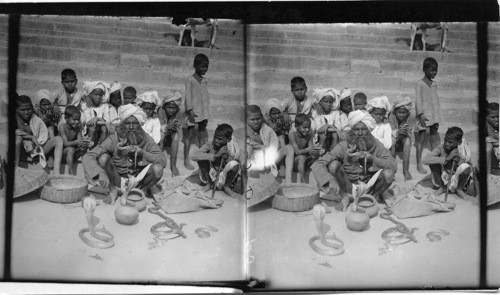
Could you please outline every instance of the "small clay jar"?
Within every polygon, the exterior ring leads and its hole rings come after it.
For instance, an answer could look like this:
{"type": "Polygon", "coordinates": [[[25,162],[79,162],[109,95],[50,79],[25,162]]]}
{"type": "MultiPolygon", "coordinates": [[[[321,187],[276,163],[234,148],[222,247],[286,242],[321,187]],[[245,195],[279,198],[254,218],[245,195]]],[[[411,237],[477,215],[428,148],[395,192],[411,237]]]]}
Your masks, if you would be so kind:
{"type": "Polygon", "coordinates": [[[354,231],[363,231],[367,229],[369,225],[370,219],[369,215],[367,214],[365,209],[358,207],[354,202],[350,210],[347,211],[345,219],[346,223],[348,229],[354,231]]]}
{"type": "Polygon", "coordinates": [[[139,211],[136,207],[132,206],[125,205],[119,204],[115,210],[115,217],[118,223],[126,225],[131,225],[135,223],[138,219],[139,215],[139,211]]]}
{"type": "Polygon", "coordinates": [[[373,196],[368,194],[364,194],[357,199],[357,206],[363,208],[369,216],[371,218],[372,218],[378,215],[378,212],[379,208],[376,200],[373,196]]]}
{"type": "Polygon", "coordinates": [[[145,210],[147,204],[145,196],[143,191],[139,189],[133,188],[129,193],[127,197],[127,200],[133,203],[134,203],[135,208],[137,208],[139,212],[141,212],[145,210]]]}

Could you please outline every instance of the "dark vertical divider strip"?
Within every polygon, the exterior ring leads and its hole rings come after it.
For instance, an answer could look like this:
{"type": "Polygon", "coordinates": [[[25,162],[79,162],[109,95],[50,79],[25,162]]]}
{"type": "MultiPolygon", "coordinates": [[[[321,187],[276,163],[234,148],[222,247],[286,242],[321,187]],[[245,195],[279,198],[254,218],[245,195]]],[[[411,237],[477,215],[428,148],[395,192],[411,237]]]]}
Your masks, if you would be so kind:
{"type": "MultiPolygon", "coordinates": [[[[243,112],[244,127],[244,153],[246,156],[246,137],[247,127],[246,108],[248,101],[248,57],[249,59],[247,49],[248,49],[247,42],[247,24],[243,21],[243,51],[244,65],[243,69],[244,87],[243,112]]],[[[245,155],[243,166],[241,170],[242,176],[243,194],[245,198],[245,209],[247,199],[246,192],[247,182],[246,184],[247,176],[247,162],[246,164],[247,158],[245,155]]],[[[245,211],[244,218],[244,227],[245,229],[243,245],[247,245],[249,238],[248,219],[248,215],[245,211]]],[[[245,272],[246,279],[250,279],[249,272],[249,267],[246,261],[248,261],[245,253],[244,261],[245,261],[245,272]]],[[[246,253],[246,247],[243,252],[246,253]]],[[[247,209],[244,210],[247,211],[247,209]]]]}
{"type": "Polygon", "coordinates": [[[479,134],[479,148],[480,152],[479,157],[479,172],[478,179],[481,184],[480,199],[480,271],[479,275],[480,281],[480,289],[486,288],[487,245],[487,191],[488,187],[487,182],[487,177],[488,171],[483,167],[486,167],[486,143],[485,139],[487,135],[485,125],[486,127],[487,99],[487,88],[488,42],[488,38],[487,34],[488,26],[487,22],[481,22],[477,24],[478,75],[478,98],[479,110],[478,114],[479,134]]]}

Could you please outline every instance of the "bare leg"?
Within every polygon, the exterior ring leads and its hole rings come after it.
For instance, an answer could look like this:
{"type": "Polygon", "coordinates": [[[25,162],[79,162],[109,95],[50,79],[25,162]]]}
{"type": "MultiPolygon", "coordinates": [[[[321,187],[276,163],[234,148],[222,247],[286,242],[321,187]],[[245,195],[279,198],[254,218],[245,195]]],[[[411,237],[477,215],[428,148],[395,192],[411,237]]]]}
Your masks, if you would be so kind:
{"type": "Polygon", "coordinates": [[[433,124],[435,125],[430,126],[430,139],[429,137],[430,147],[431,151],[438,146],[439,146],[440,142],[440,140],[438,130],[439,125],[437,124],[433,124]]]}
{"type": "Polygon", "coordinates": [[[118,191],[117,187],[120,187],[121,183],[121,178],[116,169],[113,163],[109,154],[103,154],[99,157],[98,162],[99,166],[104,169],[108,176],[110,183],[109,187],[110,191],[109,196],[102,201],[107,204],[114,204],[116,200],[118,195],[118,191]]]}
{"type": "Polygon", "coordinates": [[[491,153],[493,153],[493,143],[487,142],[486,145],[486,159],[487,157],[486,164],[486,173],[489,174],[491,173],[491,171],[492,157],[495,156],[491,153]]]}
{"type": "Polygon", "coordinates": [[[379,196],[388,189],[393,182],[394,180],[394,174],[393,170],[389,169],[384,169],[379,175],[375,183],[371,189],[367,192],[377,198],[379,196]]]}
{"type": "Polygon", "coordinates": [[[305,170],[306,156],[304,155],[300,155],[295,157],[295,163],[297,167],[298,173],[297,182],[300,183],[307,183],[305,179],[305,170]]]}
{"type": "Polygon", "coordinates": [[[285,146],[286,146],[285,137],[284,135],[282,135],[278,136],[278,137],[280,145],[279,147],[281,148],[285,146]]]}
{"type": "Polygon", "coordinates": [[[191,47],[195,47],[195,33],[196,25],[190,25],[191,27],[191,33],[190,31],[191,37],[191,47]]]}
{"type": "Polygon", "coordinates": [[[15,165],[18,166],[19,166],[20,162],[20,159],[21,149],[23,149],[23,140],[21,136],[17,136],[16,134],[15,149],[15,165]]]}
{"type": "Polygon", "coordinates": [[[172,176],[177,176],[181,175],[176,165],[177,163],[177,158],[179,146],[179,135],[180,134],[176,133],[169,136],[172,136],[171,142],[170,159],[170,165],[172,176]]]}
{"type": "Polygon", "coordinates": [[[435,183],[434,184],[437,189],[435,195],[438,196],[445,192],[446,188],[445,184],[444,183],[441,178],[442,170],[442,166],[439,164],[430,164],[429,167],[431,171],[432,177],[435,183]]]}
{"type": "Polygon", "coordinates": [[[145,192],[154,185],[159,182],[163,175],[163,166],[160,164],[156,163],[152,165],[151,165],[142,181],[139,183],[138,188],[139,188],[145,192]]]}
{"type": "Polygon", "coordinates": [[[71,147],[67,147],[63,149],[63,157],[65,158],[66,164],[68,167],[68,173],[71,175],[76,175],[76,166],[74,162],[75,154],[75,148],[71,147]]]}
{"type": "Polygon", "coordinates": [[[290,145],[286,145],[285,147],[278,150],[278,155],[276,163],[277,162],[278,163],[285,159],[285,170],[286,168],[285,177],[285,183],[292,183],[292,177],[294,158],[294,151],[292,146],[290,145]]]}
{"type": "Polygon", "coordinates": [[[194,168],[190,162],[189,153],[190,153],[191,139],[194,135],[195,129],[194,131],[194,126],[189,126],[187,129],[186,133],[184,135],[184,165],[186,169],[190,170],[194,170],[194,168]]]}
{"type": "Polygon", "coordinates": [[[56,136],[56,137],[49,139],[46,143],[42,148],[44,153],[46,154],[50,153],[53,149],[54,153],[54,175],[59,175],[60,173],[60,166],[62,158],[63,145],[63,141],[61,137],[60,136],[56,136]]]}
{"type": "Polygon", "coordinates": [[[461,198],[463,199],[477,204],[479,199],[467,194],[468,193],[464,192],[464,188],[470,174],[471,170],[470,166],[469,168],[465,169],[458,177],[458,182],[456,190],[456,194],[461,198]]]}
{"type": "Polygon", "coordinates": [[[106,126],[104,125],[100,127],[100,131],[99,144],[100,144],[107,138],[108,134],[108,130],[106,126]]]}
{"type": "Polygon", "coordinates": [[[197,132],[198,140],[198,146],[199,148],[208,142],[208,134],[207,127],[208,121],[206,120],[203,121],[198,123],[198,134],[197,132]]]}
{"type": "Polygon", "coordinates": [[[406,181],[412,180],[412,176],[409,171],[410,162],[411,146],[411,141],[409,137],[407,137],[402,140],[404,140],[403,153],[403,174],[406,181]]]}
{"type": "Polygon", "coordinates": [[[419,131],[417,138],[416,147],[416,153],[417,171],[421,174],[427,174],[427,170],[423,167],[421,159],[422,155],[423,144],[425,136],[426,131],[424,130],[420,131],[419,131]]]}
{"type": "Polygon", "coordinates": [[[226,176],[226,181],[223,187],[224,192],[230,196],[230,197],[237,198],[241,197],[241,195],[232,190],[231,186],[236,179],[238,175],[239,167],[239,165],[234,167],[229,171],[228,172],[226,176]]]}

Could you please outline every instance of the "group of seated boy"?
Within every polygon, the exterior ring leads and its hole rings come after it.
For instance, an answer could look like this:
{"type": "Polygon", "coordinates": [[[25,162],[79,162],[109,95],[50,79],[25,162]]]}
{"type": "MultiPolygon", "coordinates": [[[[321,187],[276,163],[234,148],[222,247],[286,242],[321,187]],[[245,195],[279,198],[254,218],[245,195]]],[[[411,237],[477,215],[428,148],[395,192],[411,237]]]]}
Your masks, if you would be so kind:
{"type": "MultiPolygon", "coordinates": [[[[136,187],[146,191],[159,181],[167,164],[165,152],[170,153],[170,169],[173,177],[180,175],[177,165],[177,156],[182,129],[186,127],[186,113],[182,95],[177,92],[168,92],[161,98],[155,90],[137,95],[136,90],[130,86],[122,90],[119,82],[107,83],[103,81],[84,82],[82,89],[77,87],[78,80],[74,71],[66,68],[61,74],[62,88],[52,92],[45,90],[38,91],[33,100],[25,95],[18,95],[16,99],[17,124],[16,135],[16,152],[15,163],[38,160],[42,167],[52,169],[54,175],[60,175],[62,162],[67,163],[69,175],[77,175],[77,160],[81,158],[86,179],[90,184],[99,185],[110,189],[110,198],[105,202],[114,203],[119,191],[123,191],[132,181],[136,187]]],[[[232,196],[238,196],[232,189],[240,170],[239,147],[232,134],[233,130],[229,124],[221,124],[216,129],[213,141],[198,143],[198,149],[194,150],[185,157],[186,167],[190,166],[189,159],[197,162],[200,169],[200,178],[207,188],[214,184],[215,176],[219,174],[216,186],[232,196]],[[220,167],[221,161],[226,162],[220,167]]]]}
{"type": "MultiPolygon", "coordinates": [[[[248,169],[257,171],[270,170],[276,177],[280,172],[286,182],[292,182],[292,172],[297,169],[297,182],[308,183],[306,172],[311,169],[320,189],[326,193],[335,195],[340,198],[345,198],[345,194],[359,195],[367,192],[381,198],[394,179],[397,168],[395,160],[396,154],[402,152],[403,163],[403,176],[405,180],[413,180],[409,171],[411,147],[415,142],[414,130],[417,122],[411,97],[397,97],[391,104],[386,96],[382,96],[369,99],[362,93],[352,94],[351,90],[345,88],[340,91],[334,88],[314,89],[312,97],[306,96],[307,88],[304,78],[294,77],[291,82],[292,96],[282,101],[275,99],[268,100],[264,111],[257,105],[247,106],[247,131],[248,169]]],[[[430,167],[432,179],[437,196],[447,188],[464,199],[473,200],[477,193],[476,167],[472,165],[470,149],[463,138],[463,130],[458,127],[450,127],[446,132],[443,144],[438,146],[425,156],[422,162],[430,167]]],[[[488,107],[488,156],[489,162],[488,171],[498,171],[498,161],[500,154],[498,147],[498,103],[490,103],[488,107]]]]}

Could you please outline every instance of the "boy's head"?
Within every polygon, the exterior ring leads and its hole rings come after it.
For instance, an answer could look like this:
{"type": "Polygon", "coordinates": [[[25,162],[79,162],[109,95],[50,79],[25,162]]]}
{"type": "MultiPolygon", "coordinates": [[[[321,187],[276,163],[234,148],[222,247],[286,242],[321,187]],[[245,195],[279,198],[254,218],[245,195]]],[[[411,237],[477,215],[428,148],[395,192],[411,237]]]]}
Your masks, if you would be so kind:
{"type": "Polygon", "coordinates": [[[402,106],[399,107],[394,110],[394,112],[395,116],[398,122],[402,122],[406,120],[409,116],[410,112],[409,111],[406,107],[402,106]]]}
{"type": "Polygon", "coordinates": [[[354,111],[355,110],[365,110],[365,109],[367,102],[367,96],[363,93],[356,93],[353,98],[354,111]]]}
{"type": "Polygon", "coordinates": [[[195,69],[196,74],[197,74],[200,76],[204,76],[208,69],[209,64],[209,60],[207,56],[203,54],[197,54],[194,59],[194,61],[193,65],[195,69]]]}
{"type": "Polygon", "coordinates": [[[333,106],[335,102],[335,98],[334,97],[330,95],[327,95],[322,97],[319,103],[325,114],[329,114],[333,109],[333,106]]]}
{"type": "Polygon", "coordinates": [[[345,98],[340,101],[339,109],[343,112],[348,115],[353,109],[352,106],[351,98],[349,97],[345,98]]]}
{"type": "Polygon", "coordinates": [[[167,116],[170,117],[174,116],[178,113],[179,109],[179,107],[176,102],[172,101],[170,102],[168,102],[163,105],[163,108],[167,116]]]}
{"type": "Polygon", "coordinates": [[[260,129],[263,123],[263,117],[262,112],[259,106],[255,105],[250,105],[246,108],[247,114],[247,125],[255,132],[261,131],[260,130],[260,129]]]}
{"type": "Polygon", "coordinates": [[[231,140],[233,132],[233,128],[228,124],[223,123],[223,124],[218,125],[215,131],[213,140],[213,144],[214,148],[219,148],[224,146],[231,140]]]}
{"type": "Polygon", "coordinates": [[[307,136],[310,132],[311,122],[308,116],[304,114],[297,114],[295,118],[295,127],[298,132],[303,136],[307,136]]]}
{"type": "Polygon", "coordinates": [[[489,103],[487,107],[487,118],[486,116],[487,121],[493,128],[498,130],[499,128],[499,104],[494,102],[490,103],[489,103]]]}
{"type": "Polygon", "coordinates": [[[387,96],[380,96],[372,99],[367,103],[367,109],[369,113],[370,113],[377,123],[383,123],[384,120],[388,111],[391,111],[391,104],[390,104],[387,96]]]}
{"type": "Polygon", "coordinates": [[[81,115],[81,113],[77,107],[73,105],[70,105],[66,107],[64,114],[66,122],[72,129],[76,128],[80,123],[81,115]]]}
{"type": "Polygon", "coordinates": [[[446,131],[444,140],[443,147],[446,153],[450,152],[456,148],[462,143],[463,131],[461,128],[457,127],[451,127],[446,131]]]}
{"type": "Polygon", "coordinates": [[[44,112],[45,112],[50,109],[51,109],[52,104],[51,99],[51,92],[45,89],[40,89],[42,90],[37,91],[35,95],[34,102],[35,106],[38,105],[40,109],[44,112]]]}
{"type": "Polygon", "coordinates": [[[17,99],[16,112],[19,118],[26,122],[30,120],[33,113],[33,108],[31,100],[28,96],[23,95],[19,95],[17,99]]]}
{"type": "Polygon", "coordinates": [[[102,97],[103,98],[105,94],[104,90],[103,90],[99,88],[96,88],[92,90],[92,91],[89,95],[90,99],[91,99],[95,106],[97,106],[101,105],[102,101],[102,97]]]}
{"type": "Polygon", "coordinates": [[[301,77],[294,77],[291,81],[291,90],[293,95],[295,99],[299,101],[303,101],[304,100],[306,96],[307,88],[305,80],[301,77]]]}
{"type": "Polygon", "coordinates": [[[123,104],[125,105],[130,104],[134,104],[134,102],[137,96],[137,92],[135,88],[130,86],[127,86],[123,91],[123,104]]]}
{"type": "Polygon", "coordinates": [[[147,118],[151,118],[155,112],[156,106],[154,103],[148,102],[144,102],[140,104],[140,106],[145,113],[146,113],[147,117],[147,118]]]}
{"type": "Polygon", "coordinates": [[[393,111],[395,115],[398,122],[402,122],[406,120],[409,117],[411,108],[412,108],[412,101],[410,97],[408,96],[397,96],[393,103],[393,111]]]}
{"type": "Polygon", "coordinates": [[[274,107],[272,107],[269,111],[269,115],[273,121],[274,120],[275,120],[279,118],[280,116],[281,118],[281,112],[278,108],[274,107]]]}
{"type": "Polygon", "coordinates": [[[429,58],[426,58],[423,63],[423,70],[425,75],[428,79],[432,81],[435,77],[437,74],[438,69],[438,65],[437,61],[433,58],[429,58]]]}
{"type": "Polygon", "coordinates": [[[75,91],[78,80],[75,71],[71,69],[64,69],[61,73],[61,82],[63,86],[63,87],[67,93],[72,93],[75,91]]]}
{"type": "Polygon", "coordinates": [[[112,106],[117,107],[121,106],[122,103],[122,99],[121,95],[120,90],[115,90],[117,91],[111,92],[109,98],[109,102],[112,106]]]}

